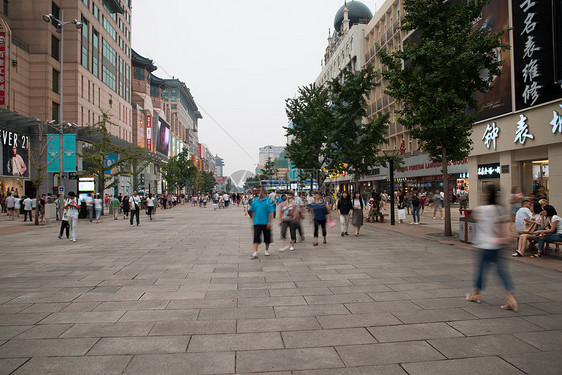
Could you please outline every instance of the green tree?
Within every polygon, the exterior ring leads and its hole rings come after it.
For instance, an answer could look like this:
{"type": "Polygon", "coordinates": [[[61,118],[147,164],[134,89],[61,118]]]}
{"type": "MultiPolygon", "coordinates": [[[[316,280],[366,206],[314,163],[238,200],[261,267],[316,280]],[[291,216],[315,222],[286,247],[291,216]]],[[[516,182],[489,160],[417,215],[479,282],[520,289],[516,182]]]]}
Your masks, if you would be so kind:
{"type": "MultiPolygon", "coordinates": [[[[202,190],[206,192],[210,192],[214,189],[216,185],[216,181],[215,177],[213,173],[209,171],[202,171],[198,172],[202,175],[202,182],[203,180],[202,186],[202,190]]],[[[227,192],[229,191],[228,189],[227,192]]]]}
{"type": "Polygon", "coordinates": [[[189,157],[189,153],[187,149],[183,149],[180,153],[170,158],[166,164],[161,167],[162,174],[167,183],[167,190],[171,192],[180,189],[192,187],[194,185],[198,171],[196,167],[193,164],[189,157]]]}
{"type": "Polygon", "coordinates": [[[311,84],[299,88],[297,97],[286,99],[286,115],[291,122],[291,126],[285,127],[286,135],[292,139],[286,146],[287,159],[290,159],[294,166],[302,171],[306,178],[310,178],[312,187],[312,178],[317,177],[320,186],[327,174],[323,172],[323,165],[324,161],[323,150],[328,141],[329,130],[332,126],[333,120],[333,115],[330,109],[330,93],[326,87],[311,84]]]}
{"type": "Polygon", "coordinates": [[[115,143],[108,129],[108,125],[114,125],[110,120],[109,114],[102,112],[101,120],[86,131],[92,137],[93,141],[83,148],[83,152],[78,155],[83,159],[86,173],[95,175],[97,180],[97,193],[103,195],[104,190],[111,188],[120,182],[118,176],[125,175],[130,175],[130,167],[133,161],[143,158],[143,152],[141,148],[135,146],[125,147],[120,146],[115,143]],[[106,155],[113,155],[118,155],[117,160],[111,165],[110,174],[107,174],[106,155]]]}
{"type": "Polygon", "coordinates": [[[359,191],[359,180],[362,175],[368,173],[373,166],[386,164],[386,159],[380,155],[380,146],[388,142],[383,135],[387,134],[389,114],[381,114],[375,119],[367,122],[363,120],[367,114],[367,103],[366,96],[375,86],[375,71],[370,63],[357,73],[347,70],[343,71],[343,83],[337,78],[330,81],[330,87],[332,102],[331,107],[334,119],[329,136],[329,147],[325,147],[323,151],[327,161],[326,166],[328,170],[340,172],[344,171],[354,175],[355,191],[359,191]]]}
{"type": "Polygon", "coordinates": [[[264,179],[273,179],[273,178],[276,174],[277,173],[276,160],[272,160],[268,157],[267,161],[262,172],[262,174],[264,177],[264,179]]]}
{"type": "Polygon", "coordinates": [[[508,45],[502,44],[501,37],[507,30],[495,33],[490,29],[472,27],[489,0],[459,1],[433,0],[404,0],[405,16],[402,29],[420,36],[415,42],[405,43],[403,49],[388,53],[383,48],[379,53],[382,64],[388,67],[381,73],[386,81],[386,92],[402,104],[399,120],[422,145],[432,161],[441,162],[445,195],[445,236],[452,236],[448,176],[448,162],[465,158],[472,148],[470,136],[473,123],[479,110],[478,104],[472,95],[476,92],[485,92],[490,89],[493,77],[502,74],[501,64],[494,52],[497,48],[508,49],[508,45]],[[485,69],[489,71],[488,75],[479,74],[485,69]]]}

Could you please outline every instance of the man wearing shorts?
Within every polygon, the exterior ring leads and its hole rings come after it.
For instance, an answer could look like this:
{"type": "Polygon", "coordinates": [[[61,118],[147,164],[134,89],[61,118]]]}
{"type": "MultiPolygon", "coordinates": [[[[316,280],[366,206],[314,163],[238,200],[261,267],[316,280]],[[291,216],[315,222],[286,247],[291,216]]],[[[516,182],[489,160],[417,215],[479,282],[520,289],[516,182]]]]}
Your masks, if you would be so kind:
{"type": "Polygon", "coordinates": [[[275,205],[267,197],[262,186],[258,188],[259,197],[254,199],[248,212],[253,219],[254,238],[253,239],[253,252],[251,258],[255,259],[259,258],[257,253],[258,247],[261,242],[261,235],[263,232],[263,240],[265,244],[265,250],[264,255],[269,256],[269,246],[271,242],[271,228],[273,220],[273,214],[275,211],[275,205]]]}

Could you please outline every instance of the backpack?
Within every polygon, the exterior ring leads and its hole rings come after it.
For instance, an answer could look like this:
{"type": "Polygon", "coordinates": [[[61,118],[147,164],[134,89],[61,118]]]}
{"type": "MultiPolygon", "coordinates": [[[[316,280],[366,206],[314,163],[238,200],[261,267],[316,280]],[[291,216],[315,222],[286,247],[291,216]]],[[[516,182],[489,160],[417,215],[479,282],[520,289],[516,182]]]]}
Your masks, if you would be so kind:
{"type": "Polygon", "coordinates": [[[420,204],[420,200],[418,196],[416,195],[415,194],[412,198],[412,205],[415,206],[419,206],[420,204]]]}

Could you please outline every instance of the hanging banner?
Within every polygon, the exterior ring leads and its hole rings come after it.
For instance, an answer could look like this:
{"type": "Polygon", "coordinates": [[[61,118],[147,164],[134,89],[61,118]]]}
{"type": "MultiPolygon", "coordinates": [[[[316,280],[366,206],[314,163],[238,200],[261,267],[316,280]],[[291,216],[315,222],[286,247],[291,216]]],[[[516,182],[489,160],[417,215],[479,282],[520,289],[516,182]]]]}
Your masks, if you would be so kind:
{"type": "Polygon", "coordinates": [[[148,115],[146,117],[146,147],[148,151],[152,151],[152,116],[148,115]]]}
{"type": "Polygon", "coordinates": [[[2,166],[0,170],[4,176],[19,177],[29,177],[29,137],[25,135],[8,130],[0,129],[0,156],[2,166]]]}
{"type": "Polygon", "coordinates": [[[7,87],[6,78],[6,37],[5,32],[0,32],[0,106],[6,105],[6,85],[7,87]]]}
{"type": "MultiPolygon", "coordinates": [[[[63,134],[63,172],[77,172],[76,155],[76,134],[63,134]]],[[[49,134],[47,156],[47,164],[48,162],[47,172],[56,173],[60,172],[59,158],[60,142],[59,134],[49,134]]]]}

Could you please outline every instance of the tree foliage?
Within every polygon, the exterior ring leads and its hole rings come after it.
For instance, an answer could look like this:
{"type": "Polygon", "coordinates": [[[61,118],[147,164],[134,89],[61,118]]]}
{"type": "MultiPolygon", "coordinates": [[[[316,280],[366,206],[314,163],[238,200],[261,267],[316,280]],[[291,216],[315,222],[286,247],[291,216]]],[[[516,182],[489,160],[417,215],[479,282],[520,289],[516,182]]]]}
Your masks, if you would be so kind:
{"type": "Polygon", "coordinates": [[[115,144],[108,129],[108,125],[114,125],[110,120],[109,114],[102,112],[101,120],[86,131],[96,140],[83,148],[83,152],[78,155],[83,158],[86,173],[95,175],[97,179],[97,192],[101,195],[107,189],[111,188],[120,182],[118,177],[122,175],[130,175],[132,162],[141,160],[144,156],[143,151],[140,147],[132,145],[128,147],[123,147],[115,144]],[[106,173],[108,169],[106,162],[106,155],[117,155],[117,160],[111,165],[109,174],[106,173]]]}
{"type": "MultiPolygon", "coordinates": [[[[382,48],[379,53],[381,61],[388,69],[381,72],[387,84],[385,92],[402,104],[399,120],[422,145],[432,161],[443,163],[443,175],[444,191],[449,192],[447,166],[448,162],[465,158],[471,150],[470,133],[479,109],[474,96],[474,92],[485,92],[489,90],[494,76],[501,75],[501,63],[494,52],[498,48],[506,49],[510,47],[501,43],[501,37],[507,30],[495,33],[490,29],[477,29],[472,26],[480,16],[483,8],[490,0],[458,1],[434,0],[404,0],[405,15],[402,30],[414,31],[411,37],[412,41],[404,44],[403,49],[389,53],[382,48]],[[479,74],[485,69],[489,71],[488,75],[479,74]]],[[[449,193],[445,193],[446,222],[445,234],[451,236],[449,193]]]]}
{"type": "Polygon", "coordinates": [[[183,149],[179,154],[169,158],[168,163],[162,166],[161,171],[167,183],[167,187],[168,191],[172,192],[178,189],[188,188],[194,186],[196,182],[198,171],[196,167],[193,164],[189,157],[189,152],[187,149],[183,149]]]}
{"type": "Polygon", "coordinates": [[[348,70],[343,71],[343,83],[337,78],[330,81],[330,87],[332,104],[331,106],[333,119],[332,126],[329,130],[328,141],[329,146],[323,149],[328,170],[340,172],[345,171],[354,175],[356,188],[361,175],[366,174],[375,166],[386,164],[386,159],[380,156],[380,147],[387,142],[384,136],[388,129],[389,113],[379,115],[376,119],[364,123],[367,113],[367,95],[375,86],[374,80],[376,75],[372,65],[367,65],[361,71],[356,73],[348,70]]]}

